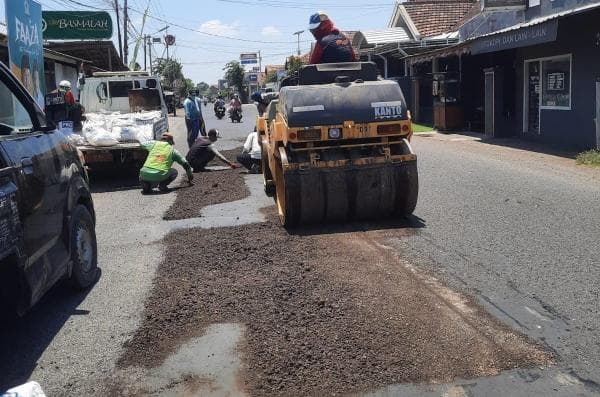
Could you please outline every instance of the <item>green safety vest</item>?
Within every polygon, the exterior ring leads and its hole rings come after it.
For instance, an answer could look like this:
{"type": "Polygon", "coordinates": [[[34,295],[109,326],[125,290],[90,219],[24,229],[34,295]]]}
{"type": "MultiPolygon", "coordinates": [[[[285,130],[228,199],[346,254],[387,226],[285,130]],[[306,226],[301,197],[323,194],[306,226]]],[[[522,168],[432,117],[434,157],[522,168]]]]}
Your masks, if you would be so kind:
{"type": "Polygon", "coordinates": [[[173,155],[174,147],[167,142],[157,141],[154,145],[150,151],[144,164],[144,167],[160,171],[165,173],[169,171],[173,163],[173,155]]]}

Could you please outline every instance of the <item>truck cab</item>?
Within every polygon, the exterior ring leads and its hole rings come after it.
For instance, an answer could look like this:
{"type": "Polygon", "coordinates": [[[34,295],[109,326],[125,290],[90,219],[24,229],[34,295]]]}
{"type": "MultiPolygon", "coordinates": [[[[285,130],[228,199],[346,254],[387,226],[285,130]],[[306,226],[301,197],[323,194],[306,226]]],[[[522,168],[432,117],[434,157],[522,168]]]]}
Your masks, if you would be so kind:
{"type": "Polygon", "coordinates": [[[148,90],[151,95],[157,98],[157,110],[161,110],[166,118],[168,112],[167,105],[164,99],[164,94],[158,77],[150,76],[148,72],[140,71],[128,72],[95,72],[92,77],[88,78],[80,93],[80,103],[84,106],[86,111],[91,113],[104,111],[128,113],[132,111],[130,106],[129,95],[129,90],[148,90]]]}

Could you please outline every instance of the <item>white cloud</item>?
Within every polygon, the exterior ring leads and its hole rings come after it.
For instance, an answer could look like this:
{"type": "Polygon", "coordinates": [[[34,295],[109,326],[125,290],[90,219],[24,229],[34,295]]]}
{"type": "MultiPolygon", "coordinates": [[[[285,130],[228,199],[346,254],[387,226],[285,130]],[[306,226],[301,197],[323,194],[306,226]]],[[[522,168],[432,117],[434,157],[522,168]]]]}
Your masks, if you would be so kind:
{"type": "Polygon", "coordinates": [[[262,30],[262,35],[265,36],[271,36],[271,37],[275,36],[279,36],[281,33],[277,28],[271,25],[267,26],[265,26],[262,30]]]}
{"type": "Polygon", "coordinates": [[[226,36],[237,36],[239,33],[239,21],[235,21],[230,24],[223,23],[219,20],[215,19],[203,23],[198,30],[204,33],[214,34],[226,36]]]}

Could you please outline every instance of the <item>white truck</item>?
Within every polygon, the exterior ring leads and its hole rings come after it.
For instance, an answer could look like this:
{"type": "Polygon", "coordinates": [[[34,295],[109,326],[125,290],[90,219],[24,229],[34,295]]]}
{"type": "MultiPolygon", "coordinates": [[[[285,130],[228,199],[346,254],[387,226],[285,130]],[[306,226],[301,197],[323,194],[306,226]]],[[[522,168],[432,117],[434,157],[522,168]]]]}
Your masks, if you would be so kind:
{"type": "Polygon", "coordinates": [[[140,168],[145,160],[147,153],[141,146],[142,142],[153,139],[160,139],[161,135],[169,130],[168,112],[159,78],[150,75],[146,72],[104,72],[94,73],[93,77],[87,78],[80,92],[80,103],[84,109],[82,132],[77,131],[71,136],[71,140],[83,154],[86,166],[92,171],[110,167],[140,168]]]}

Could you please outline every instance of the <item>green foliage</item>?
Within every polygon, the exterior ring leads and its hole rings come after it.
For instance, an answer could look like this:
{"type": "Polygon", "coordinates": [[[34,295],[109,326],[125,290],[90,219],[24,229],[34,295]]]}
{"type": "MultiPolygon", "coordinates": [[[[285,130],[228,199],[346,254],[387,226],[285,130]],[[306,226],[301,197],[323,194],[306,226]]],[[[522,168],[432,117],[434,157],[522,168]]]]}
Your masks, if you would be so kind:
{"type": "Polygon", "coordinates": [[[205,82],[201,82],[197,84],[196,87],[199,93],[199,95],[204,96],[208,95],[209,87],[210,89],[209,84],[208,84],[205,82]]]}
{"type": "Polygon", "coordinates": [[[277,71],[272,71],[268,73],[265,80],[265,83],[274,83],[278,81],[278,78],[277,71]]]}
{"type": "Polygon", "coordinates": [[[432,132],[434,131],[433,127],[426,125],[419,124],[415,123],[412,123],[413,134],[414,133],[419,133],[432,132]]]}
{"type": "Polygon", "coordinates": [[[175,59],[158,58],[154,68],[154,72],[161,77],[161,83],[163,90],[172,91],[182,97],[186,96],[190,89],[195,88],[194,83],[183,75],[183,68],[180,62],[175,59]]]}
{"type": "Polygon", "coordinates": [[[217,96],[219,91],[217,86],[213,86],[215,85],[211,86],[210,86],[208,90],[208,96],[213,97],[213,98],[217,96]]]}
{"type": "Polygon", "coordinates": [[[245,70],[238,61],[231,61],[225,65],[224,72],[225,70],[225,78],[228,82],[229,88],[235,87],[244,101],[246,94],[244,87],[245,70]]]}
{"type": "Polygon", "coordinates": [[[175,81],[184,79],[182,71],[182,66],[176,59],[172,59],[158,58],[156,64],[154,68],[155,73],[161,77],[161,83],[164,89],[169,90],[173,90],[175,81]]]}
{"type": "Polygon", "coordinates": [[[290,76],[297,73],[298,71],[304,64],[301,57],[298,57],[293,56],[289,57],[286,63],[286,71],[288,72],[288,76],[290,76]]]}
{"type": "Polygon", "coordinates": [[[578,164],[594,166],[600,166],[600,150],[591,150],[577,154],[576,160],[578,164]]]}

